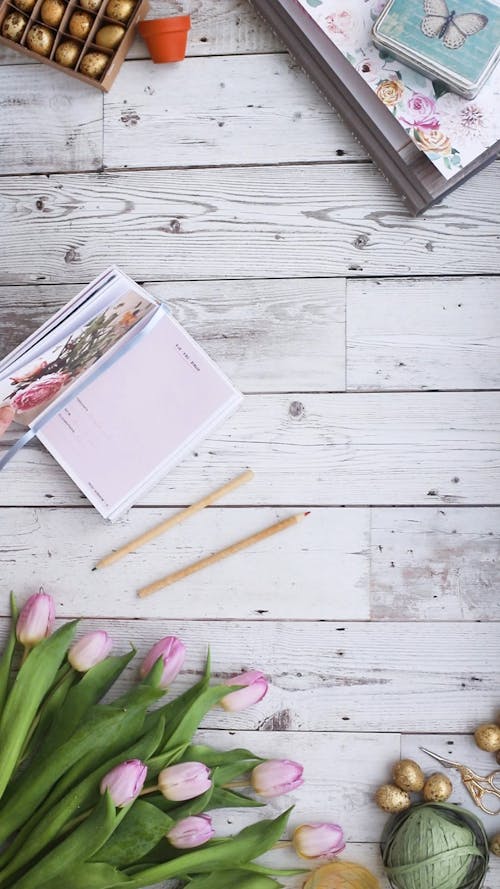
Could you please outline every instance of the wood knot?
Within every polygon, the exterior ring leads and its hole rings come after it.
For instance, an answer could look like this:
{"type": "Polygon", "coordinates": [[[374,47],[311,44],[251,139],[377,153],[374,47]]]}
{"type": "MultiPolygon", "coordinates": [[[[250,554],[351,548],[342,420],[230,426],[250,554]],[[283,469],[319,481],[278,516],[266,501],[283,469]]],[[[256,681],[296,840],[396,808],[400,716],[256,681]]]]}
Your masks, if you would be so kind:
{"type": "Polygon", "coordinates": [[[284,709],[273,714],[262,722],[259,727],[259,731],[285,731],[290,730],[292,723],[291,713],[288,709],[284,709]]]}
{"type": "Polygon", "coordinates": [[[364,234],[359,234],[361,235],[357,236],[352,245],[357,249],[362,249],[368,245],[369,239],[368,235],[364,234]]]}
{"type": "Polygon", "coordinates": [[[67,251],[64,258],[65,262],[69,264],[70,263],[79,262],[81,261],[81,257],[79,253],[75,248],[71,247],[67,251]]]}
{"type": "Polygon", "coordinates": [[[170,231],[174,233],[179,233],[181,230],[181,225],[179,220],[177,219],[172,219],[170,223],[170,231]]]}
{"type": "Polygon", "coordinates": [[[298,401],[294,401],[290,404],[289,411],[290,416],[294,418],[298,418],[302,417],[305,411],[305,408],[302,402],[298,401]]]}

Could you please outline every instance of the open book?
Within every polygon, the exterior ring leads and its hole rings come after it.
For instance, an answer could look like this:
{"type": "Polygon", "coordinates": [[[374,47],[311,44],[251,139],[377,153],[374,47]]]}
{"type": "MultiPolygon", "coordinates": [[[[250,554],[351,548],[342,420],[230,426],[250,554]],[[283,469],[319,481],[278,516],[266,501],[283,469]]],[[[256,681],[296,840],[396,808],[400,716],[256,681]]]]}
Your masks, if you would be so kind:
{"type": "Polygon", "coordinates": [[[19,439],[0,452],[0,470],[30,438],[36,435],[104,517],[113,521],[240,404],[241,395],[174,318],[167,307],[113,266],[88,286],[0,362],[0,406],[10,404],[15,410],[15,424],[21,424],[19,439]]]}

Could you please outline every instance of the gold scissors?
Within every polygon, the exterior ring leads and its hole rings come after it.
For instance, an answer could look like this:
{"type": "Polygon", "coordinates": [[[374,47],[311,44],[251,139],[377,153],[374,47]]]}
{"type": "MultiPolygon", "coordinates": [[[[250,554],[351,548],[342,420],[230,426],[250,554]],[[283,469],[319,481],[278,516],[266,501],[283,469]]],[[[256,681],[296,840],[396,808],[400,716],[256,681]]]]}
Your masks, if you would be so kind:
{"type": "Polygon", "coordinates": [[[496,815],[500,814],[500,769],[497,769],[485,776],[478,775],[465,765],[444,758],[423,747],[419,747],[422,751],[435,759],[447,768],[456,769],[460,774],[463,783],[474,802],[485,814],[496,815]],[[493,797],[497,802],[497,809],[487,808],[483,801],[483,797],[493,797]]]}

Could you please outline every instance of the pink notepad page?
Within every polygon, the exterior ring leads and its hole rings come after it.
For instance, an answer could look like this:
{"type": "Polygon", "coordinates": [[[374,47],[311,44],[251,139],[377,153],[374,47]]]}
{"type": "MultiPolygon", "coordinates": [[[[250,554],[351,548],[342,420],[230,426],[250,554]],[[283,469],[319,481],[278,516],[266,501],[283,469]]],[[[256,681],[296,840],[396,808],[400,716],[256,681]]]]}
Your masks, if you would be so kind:
{"type": "Polygon", "coordinates": [[[239,403],[241,396],[201,349],[169,314],[160,308],[157,323],[135,342],[130,350],[87,387],[41,430],[39,438],[91,501],[106,518],[115,518],[161,474],[177,463],[184,454],[239,403]]]}

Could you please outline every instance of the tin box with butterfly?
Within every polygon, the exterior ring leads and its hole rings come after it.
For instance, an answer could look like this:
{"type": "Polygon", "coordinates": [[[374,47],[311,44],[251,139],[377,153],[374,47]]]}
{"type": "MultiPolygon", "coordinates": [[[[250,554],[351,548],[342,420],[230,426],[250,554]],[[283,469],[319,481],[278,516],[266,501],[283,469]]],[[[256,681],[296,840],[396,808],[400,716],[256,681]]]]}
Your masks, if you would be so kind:
{"type": "Polygon", "coordinates": [[[468,98],[476,96],[500,59],[500,4],[494,0],[390,0],[373,27],[374,44],[434,80],[440,81],[453,92],[468,98]]]}

